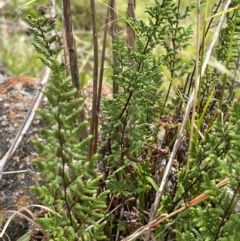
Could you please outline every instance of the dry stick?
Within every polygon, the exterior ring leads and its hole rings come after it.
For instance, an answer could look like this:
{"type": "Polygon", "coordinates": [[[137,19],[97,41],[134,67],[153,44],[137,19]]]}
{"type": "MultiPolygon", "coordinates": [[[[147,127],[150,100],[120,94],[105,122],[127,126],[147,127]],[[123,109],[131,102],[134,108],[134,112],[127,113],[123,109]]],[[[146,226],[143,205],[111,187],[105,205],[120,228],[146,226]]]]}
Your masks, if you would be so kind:
{"type": "Polygon", "coordinates": [[[62,2],[63,6],[63,10],[64,26],[66,35],[66,39],[65,40],[67,45],[69,57],[70,66],[70,70],[72,79],[72,83],[73,85],[77,90],[80,97],[80,90],[79,77],[77,59],[77,53],[76,46],[73,33],[72,24],[72,17],[71,12],[70,1],[68,0],[63,0],[62,2]]]}
{"type": "Polygon", "coordinates": [[[38,109],[39,106],[43,97],[43,95],[42,91],[46,84],[50,74],[50,69],[47,67],[42,81],[41,84],[42,85],[35,97],[30,108],[27,113],[25,118],[15,138],[9,149],[5,155],[0,161],[0,181],[2,180],[2,176],[4,167],[7,162],[13,155],[17,149],[21,142],[24,136],[28,130],[34,118],[35,114],[35,110],[38,109]]]}
{"type": "Polygon", "coordinates": [[[90,134],[94,136],[90,143],[88,153],[88,160],[90,160],[93,154],[95,154],[97,150],[98,130],[98,118],[97,107],[97,103],[98,77],[98,39],[96,23],[96,19],[95,2],[94,0],[90,0],[91,11],[92,23],[93,44],[94,57],[93,78],[93,92],[92,109],[92,113],[90,127],[90,134]]]}
{"type": "MultiPolygon", "coordinates": [[[[159,225],[168,219],[169,219],[183,212],[189,208],[195,206],[210,197],[208,196],[210,195],[203,193],[193,199],[184,206],[176,210],[169,214],[163,214],[158,217],[150,222],[146,225],[140,228],[134,232],[134,233],[123,239],[120,241],[130,241],[134,240],[145,233],[150,231],[152,228],[156,228],[160,226],[159,225]]],[[[225,178],[225,179],[218,183],[217,186],[220,189],[224,188],[225,186],[229,184],[230,180],[230,178],[225,178]]]]}
{"type": "MultiPolygon", "coordinates": [[[[136,48],[136,36],[135,31],[132,26],[135,24],[130,24],[129,21],[126,21],[127,33],[127,43],[130,48],[135,52],[136,48]]],[[[127,12],[127,16],[133,21],[136,21],[136,16],[135,12],[136,4],[136,0],[128,0],[127,12]]],[[[138,66],[138,70],[137,69],[137,65],[136,61],[134,62],[132,58],[130,58],[128,59],[129,65],[133,65],[135,67],[135,71],[136,71],[140,71],[139,70],[140,62],[138,66]]],[[[135,120],[134,119],[129,121],[129,126],[134,125],[135,120]]],[[[124,130],[126,124],[124,124],[124,130]]],[[[123,137],[124,135],[124,131],[122,135],[123,137]]]]}
{"type": "MultiPolygon", "coordinates": [[[[167,164],[166,169],[159,188],[156,194],[156,197],[154,203],[151,208],[149,221],[151,222],[155,218],[160,201],[161,197],[162,197],[165,186],[167,182],[168,178],[172,165],[174,159],[179,146],[184,135],[184,129],[191,110],[195,93],[194,89],[188,101],[186,109],[182,123],[179,133],[174,144],[174,146],[167,164]]],[[[232,0],[228,0],[226,4],[219,22],[217,28],[210,46],[207,52],[201,71],[201,75],[202,77],[204,73],[207,65],[209,61],[213,48],[217,40],[222,26],[225,18],[225,12],[228,8],[232,0]]],[[[149,240],[150,234],[149,232],[146,237],[147,237],[146,240],[149,240]]]]}
{"type": "MultiPolygon", "coordinates": [[[[77,89],[77,93],[75,94],[75,98],[77,98],[81,96],[81,92],[79,80],[79,75],[77,57],[77,53],[75,41],[73,32],[72,23],[72,18],[71,11],[70,0],[62,0],[63,16],[63,24],[65,32],[64,37],[65,35],[65,43],[67,46],[67,55],[64,55],[66,59],[68,55],[69,57],[69,67],[71,75],[72,81],[72,85],[77,89]]],[[[85,119],[84,112],[81,112],[80,116],[79,117],[79,122],[81,122],[85,119]]],[[[82,138],[85,138],[87,134],[84,131],[82,134],[82,138]]]]}
{"type": "MultiPolygon", "coordinates": [[[[115,43],[117,40],[119,32],[119,30],[117,18],[116,5],[115,0],[110,0],[110,7],[111,25],[111,29],[112,45],[113,64],[114,68],[115,67],[113,70],[113,76],[117,76],[119,74],[117,70],[118,64],[116,60],[117,58],[117,52],[115,49],[115,43]]],[[[117,81],[113,81],[113,97],[115,97],[118,92],[119,88],[119,85],[115,82],[117,81]]]]}
{"type": "MultiPolygon", "coordinates": [[[[112,38],[112,51],[113,63],[112,63],[114,67],[113,68],[113,76],[118,76],[119,74],[119,64],[117,60],[118,56],[118,51],[117,53],[115,44],[118,38],[119,30],[118,22],[118,18],[116,8],[116,4],[115,0],[110,0],[109,3],[110,14],[111,22],[111,27],[110,34],[112,38]]],[[[116,97],[119,91],[119,85],[116,81],[115,78],[113,78],[112,89],[113,98],[117,98],[116,97]]],[[[113,139],[115,138],[117,133],[121,132],[120,129],[119,125],[118,127],[114,128],[114,134],[113,139]]],[[[111,139],[109,139],[107,144],[109,149],[110,154],[111,152],[111,139]]]]}
{"type": "Polygon", "coordinates": [[[16,171],[10,171],[1,173],[4,175],[11,174],[13,174],[24,173],[29,172],[35,175],[39,175],[39,173],[35,172],[33,172],[30,168],[28,169],[16,171]]]}
{"type": "MultiPolygon", "coordinates": [[[[63,31],[63,49],[64,53],[63,60],[66,66],[66,76],[70,76],[71,74],[70,69],[70,65],[69,54],[68,47],[66,39],[67,39],[66,32],[66,30],[63,26],[62,33],[63,31]]],[[[65,21],[63,16],[62,19],[62,25],[64,26],[65,24],[64,23],[65,21]]],[[[81,73],[81,70],[78,72],[81,73]]]]}
{"type": "MultiPolygon", "coordinates": [[[[56,10],[55,8],[56,4],[55,0],[49,0],[49,13],[51,18],[54,19],[56,18],[56,10]]],[[[54,37],[52,36],[57,35],[57,33],[56,29],[55,29],[51,31],[51,36],[54,37]]],[[[54,41],[51,45],[51,48],[55,49],[56,45],[54,41]]]]}
{"type": "MultiPolygon", "coordinates": [[[[103,38],[102,52],[101,57],[100,69],[99,78],[98,92],[97,97],[97,114],[99,114],[100,108],[101,96],[102,90],[103,78],[104,68],[105,58],[106,46],[108,30],[108,25],[110,17],[110,6],[109,8],[110,2],[112,0],[109,0],[107,10],[105,21],[104,31],[103,38]]],[[[96,126],[98,129],[98,123],[99,119],[97,117],[97,122],[96,126]]]]}
{"type": "MultiPolygon", "coordinates": [[[[128,47],[129,45],[132,49],[134,51],[136,47],[136,36],[135,32],[129,23],[127,21],[127,41],[128,47]]],[[[127,13],[128,17],[130,17],[134,20],[136,19],[135,12],[136,4],[136,0],[128,0],[128,4],[127,13]]]]}

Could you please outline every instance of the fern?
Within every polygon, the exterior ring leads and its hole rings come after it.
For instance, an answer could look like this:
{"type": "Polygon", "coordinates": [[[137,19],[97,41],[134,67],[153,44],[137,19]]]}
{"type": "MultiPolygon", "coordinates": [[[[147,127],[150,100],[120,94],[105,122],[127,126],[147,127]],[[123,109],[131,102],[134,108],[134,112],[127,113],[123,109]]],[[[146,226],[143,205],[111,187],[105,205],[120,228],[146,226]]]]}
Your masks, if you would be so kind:
{"type": "Polygon", "coordinates": [[[240,151],[238,143],[239,129],[239,120],[238,122],[240,106],[239,103],[235,102],[231,114],[230,121],[224,124],[220,116],[213,126],[214,131],[209,134],[207,132],[204,140],[200,145],[193,144],[190,155],[193,167],[187,174],[182,171],[179,175],[179,183],[183,188],[179,188],[175,197],[175,202],[189,199],[204,192],[210,196],[210,200],[206,201],[200,206],[191,208],[189,214],[179,221],[177,225],[178,229],[175,230],[177,236],[177,240],[185,240],[182,238],[190,235],[189,240],[232,240],[236,240],[239,228],[240,222],[235,220],[237,216],[235,209],[236,202],[240,200],[238,194],[239,182],[238,175],[240,168],[238,162],[236,162],[236,153],[240,151]],[[227,177],[231,177],[231,188],[236,195],[232,196],[229,195],[228,189],[219,190],[215,184],[227,177]],[[184,236],[179,236],[178,232],[183,229],[184,236]],[[187,222],[191,229],[185,227],[184,222],[187,222]],[[195,233],[192,232],[195,228],[195,233]]]}
{"type": "Polygon", "coordinates": [[[43,204],[52,209],[53,213],[47,213],[43,218],[37,218],[42,227],[48,234],[48,240],[106,240],[103,231],[105,223],[98,221],[104,217],[105,202],[106,192],[98,193],[98,184],[102,176],[97,174],[96,164],[97,154],[91,160],[87,161],[87,151],[89,143],[92,137],[90,135],[86,138],[80,141],[81,132],[89,125],[87,121],[78,124],[78,118],[83,109],[84,98],[73,98],[76,91],[71,85],[71,79],[65,76],[65,65],[58,62],[57,56],[61,49],[61,47],[55,50],[51,49],[51,43],[58,39],[57,35],[47,39],[48,34],[55,26],[54,21],[49,28],[49,19],[45,16],[38,19],[28,18],[28,23],[31,25],[30,32],[34,34],[36,42],[34,45],[44,64],[51,68],[52,73],[48,83],[44,91],[48,101],[48,105],[43,109],[38,111],[38,113],[46,124],[46,128],[41,130],[42,141],[35,141],[40,158],[34,161],[38,168],[44,184],[40,187],[33,187],[32,189],[43,204]]]}
{"type": "MultiPolygon", "coordinates": [[[[171,1],[155,1],[152,7],[147,7],[146,12],[148,15],[149,24],[145,21],[128,18],[127,21],[133,28],[137,37],[136,47],[135,51],[119,38],[114,40],[114,60],[113,73],[119,73],[112,76],[113,83],[117,83],[120,90],[114,97],[114,99],[105,99],[103,102],[103,114],[106,122],[102,123],[102,131],[106,141],[105,145],[108,148],[105,154],[105,161],[110,170],[107,180],[107,186],[111,192],[117,196],[116,200],[117,204],[119,199],[126,203],[124,208],[131,211],[136,205],[141,215],[140,221],[144,224],[144,215],[143,210],[149,210],[153,201],[159,179],[157,176],[159,172],[158,168],[162,160],[167,157],[168,152],[162,152],[158,142],[159,124],[159,116],[168,111],[164,106],[164,91],[166,84],[163,85],[165,79],[161,66],[165,66],[170,73],[170,79],[181,78],[191,69],[193,62],[192,60],[185,62],[181,59],[178,51],[185,49],[188,45],[188,41],[192,33],[191,27],[185,28],[179,26],[179,22],[187,17],[192,7],[187,7],[183,13],[177,10],[178,6],[171,1]],[[131,203],[127,204],[127,200],[131,200],[131,203]]],[[[118,223],[125,223],[127,230],[131,229],[125,221],[117,220],[118,223]]]]}
{"type": "MultiPolygon", "coordinates": [[[[49,34],[55,27],[55,21],[44,16],[38,19],[28,18],[31,33],[35,36],[34,46],[44,64],[52,69],[52,75],[44,92],[49,102],[45,109],[37,111],[46,124],[46,128],[41,130],[42,141],[35,142],[40,158],[35,161],[45,185],[32,188],[45,206],[50,207],[54,211],[37,220],[47,232],[49,240],[113,240],[126,236],[145,224],[149,220],[144,211],[149,211],[153,202],[173,144],[176,137],[178,124],[181,120],[181,107],[189,93],[178,85],[192,69],[194,62],[191,58],[185,62],[179,52],[186,50],[192,35],[191,26],[183,27],[181,22],[186,20],[195,5],[189,5],[183,9],[171,0],[157,1],[150,7],[146,8],[149,22],[136,19],[126,18],[128,25],[132,27],[137,37],[135,50],[119,38],[114,38],[114,60],[112,80],[119,88],[119,92],[114,93],[114,99],[103,99],[103,115],[101,129],[103,139],[100,151],[102,158],[100,162],[97,154],[89,161],[87,155],[91,136],[84,138],[82,132],[89,128],[87,121],[77,122],[83,110],[83,98],[78,98],[69,78],[65,76],[65,66],[56,60],[62,48],[52,49],[51,44],[59,41],[59,36],[49,34]],[[106,183],[104,190],[108,189],[110,193],[98,189],[100,180],[106,183]],[[102,222],[106,208],[106,196],[109,205],[106,221],[102,222]],[[172,87],[177,94],[174,100],[170,94],[172,87]],[[159,133],[163,140],[159,144],[159,133]],[[96,167],[97,163],[101,170],[101,174],[96,167]],[[176,113],[168,112],[178,109],[176,113]],[[164,129],[165,134],[160,133],[164,129]]],[[[166,221],[154,230],[155,240],[237,240],[239,232],[239,219],[236,210],[239,199],[239,181],[240,167],[236,160],[239,155],[240,105],[236,101],[232,107],[227,101],[234,99],[229,97],[225,87],[228,82],[226,76],[220,77],[215,70],[208,68],[202,79],[198,104],[199,119],[196,126],[203,134],[203,138],[194,137],[189,154],[191,167],[187,172],[183,167],[187,158],[188,144],[188,131],[179,151],[176,158],[182,167],[178,174],[178,180],[168,186],[159,206],[159,214],[171,213],[197,196],[204,193],[210,197],[197,206],[189,208],[170,220],[166,221]],[[230,188],[219,189],[217,184],[226,177],[231,177],[230,188]]],[[[227,24],[221,33],[219,45],[215,50],[216,57],[223,62],[233,71],[238,62],[238,48],[239,16],[237,8],[232,14],[228,13],[227,24]]],[[[193,86],[186,80],[186,86],[193,86]]],[[[237,4],[234,0],[233,7],[237,4]]]]}

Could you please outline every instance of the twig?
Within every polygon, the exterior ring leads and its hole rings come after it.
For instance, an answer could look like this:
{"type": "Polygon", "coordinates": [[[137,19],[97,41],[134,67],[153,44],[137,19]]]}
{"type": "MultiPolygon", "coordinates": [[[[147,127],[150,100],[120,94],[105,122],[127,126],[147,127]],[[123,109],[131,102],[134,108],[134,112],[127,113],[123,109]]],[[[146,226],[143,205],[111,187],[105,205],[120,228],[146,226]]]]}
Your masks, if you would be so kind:
{"type": "Polygon", "coordinates": [[[9,149],[5,155],[0,161],[0,181],[2,180],[2,176],[4,168],[4,167],[9,159],[11,158],[17,149],[21,142],[24,136],[28,130],[34,118],[36,109],[38,109],[39,106],[43,97],[43,95],[42,91],[44,88],[46,84],[50,74],[50,69],[47,67],[43,78],[41,84],[42,85],[35,97],[29,110],[28,111],[26,116],[14,140],[12,144],[9,149]]]}
{"type": "MultiPolygon", "coordinates": [[[[103,80],[104,69],[105,57],[107,39],[108,29],[108,25],[110,18],[110,7],[109,5],[111,0],[109,0],[107,10],[105,21],[104,29],[103,40],[102,50],[100,66],[99,81],[98,89],[97,100],[97,113],[99,113],[100,109],[101,96],[103,80]]],[[[98,119],[97,120],[98,122],[98,119]]]]}
{"type": "Polygon", "coordinates": [[[10,174],[17,174],[22,173],[29,172],[35,175],[39,175],[40,173],[33,172],[31,169],[25,169],[27,170],[22,170],[14,171],[4,172],[1,174],[5,175],[10,174]]]}
{"type": "Polygon", "coordinates": [[[88,160],[90,160],[93,154],[95,154],[97,150],[98,130],[98,118],[97,107],[97,103],[98,97],[97,99],[98,89],[98,39],[96,23],[96,19],[95,2],[94,0],[90,0],[91,11],[92,23],[93,44],[94,53],[94,57],[93,78],[93,93],[92,108],[92,112],[90,128],[90,134],[94,136],[90,143],[88,153],[88,160]]]}
{"type": "Polygon", "coordinates": [[[66,35],[66,39],[65,39],[67,46],[69,58],[70,68],[71,75],[72,79],[72,83],[74,87],[78,90],[78,94],[80,97],[80,92],[79,75],[78,71],[77,54],[76,46],[73,33],[72,24],[72,17],[71,12],[70,1],[68,0],[64,0],[62,1],[63,9],[63,14],[62,16],[64,20],[63,22],[66,35]]]}
{"type": "MultiPolygon", "coordinates": [[[[70,4],[70,0],[62,0],[62,8],[63,12],[62,14],[64,30],[64,36],[65,38],[64,43],[65,49],[64,47],[66,63],[66,64],[71,66],[67,66],[67,73],[69,68],[70,70],[72,81],[72,85],[77,89],[77,93],[75,94],[75,98],[77,98],[81,96],[82,95],[80,87],[79,78],[78,64],[77,57],[77,52],[76,45],[73,32],[72,21],[71,9],[70,4]]],[[[81,123],[85,118],[84,111],[80,114],[79,119],[79,123],[81,123]]],[[[86,130],[84,130],[81,137],[83,140],[87,135],[86,130]]]]}
{"type": "MultiPolygon", "coordinates": [[[[119,72],[117,67],[118,67],[117,59],[118,55],[116,49],[115,44],[117,40],[119,32],[118,19],[115,0],[110,0],[109,4],[111,21],[111,29],[110,34],[112,38],[112,48],[113,64],[114,68],[113,69],[113,76],[118,76],[119,72]]],[[[115,80],[113,78],[113,97],[115,97],[118,92],[119,87],[115,80]]]]}
{"type": "Polygon", "coordinates": [[[103,38],[102,50],[101,57],[100,66],[99,79],[97,96],[96,111],[97,115],[95,127],[96,129],[96,135],[94,136],[96,144],[94,145],[97,145],[98,137],[99,116],[102,94],[102,88],[103,80],[104,68],[106,53],[105,55],[106,49],[107,40],[108,30],[108,25],[110,18],[110,5],[111,0],[109,0],[108,4],[107,11],[105,19],[104,31],[103,38]]]}
{"type": "MultiPolygon", "coordinates": [[[[134,30],[131,25],[130,25],[128,21],[126,22],[127,26],[127,42],[128,46],[130,46],[134,51],[136,48],[136,35],[134,30]]],[[[128,0],[127,14],[131,19],[135,21],[136,19],[135,12],[136,4],[136,0],[128,0]]]]}
{"type": "MultiPolygon", "coordinates": [[[[56,4],[55,0],[49,0],[49,10],[50,18],[54,19],[56,16],[56,11],[55,6],[56,8],[56,4]]],[[[55,29],[51,31],[51,36],[57,35],[57,30],[55,29]]],[[[51,48],[54,49],[56,48],[56,43],[54,42],[52,43],[51,44],[51,48]]]]}
{"type": "MultiPolygon", "coordinates": [[[[174,158],[175,160],[176,153],[183,137],[184,130],[188,117],[189,119],[189,114],[193,104],[193,101],[195,93],[195,89],[194,89],[188,101],[186,109],[182,123],[179,133],[174,144],[174,146],[168,162],[165,171],[159,188],[156,194],[156,197],[154,203],[151,208],[149,222],[151,222],[155,218],[160,201],[161,197],[162,197],[165,186],[167,182],[168,178],[172,165],[174,158]]],[[[225,12],[228,8],[232,0],[228,0],[223,11],[222,15],[215,33],[213,37],[213,39],[208,50],[201,70],[201,75],[202,77],[204,73],[207,65],[209,61],[213,48],[217,40],[226,15],[225,12]]],[[[150,231],[146,236],[146,240],[149,240],[150,235],[150,231]]]]}

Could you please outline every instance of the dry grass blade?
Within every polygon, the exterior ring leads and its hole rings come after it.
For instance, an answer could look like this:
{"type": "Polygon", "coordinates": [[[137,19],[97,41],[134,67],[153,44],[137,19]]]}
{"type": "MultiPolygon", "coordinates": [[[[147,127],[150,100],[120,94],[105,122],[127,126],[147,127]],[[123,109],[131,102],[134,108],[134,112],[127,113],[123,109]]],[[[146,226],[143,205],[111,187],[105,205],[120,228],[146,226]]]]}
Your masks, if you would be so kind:
{"type": "Polygon", "coordinates": [[[239,71],[236,70],[236,73],[234,74],[229,71],[221,62],[217,60],[212,56],[211,57],[208,64],[209,65],[215,68],[222,73],[226,74],[230,77],[234,79],[239,82],[240,82],[240,75],[239,71]]]}
{"type": "Polygon", "coordinates": [[[33,220],[36,217],[35,214],[28,208],[33,207],[37,207],[43,209],[47,211],[55,214],[59,217],[62,218],[60,217],[62,216],[55,212],[51,209],[45,206],[36,204],[32,204],[25,207],[23,207],[18,210],[4,210],[0,211],[0,213],[13,213],[9,218],[5,224],[0,234],[0,238],[2,238],[6,231],[6,230],[8,227],[13,218],[17,215],[22,218],[26,219],[29,222],[35,227],[42,230],[40,226],[33,220]],[[21,213],[24,211],[27,212],[31,217],[31,218],[21,213]]]}
{"type": "Polygon", "coordinates": [[[34,216],[32,212],[25,207],[20,208],[22,209],[16,210],[12,210],[0,211],[0,213],[13,213],[9,218],[5,224],[3,228],[1,233],[0,234],[0,238],[2,238],[4,234],[5,233],[7,228],[14,217],[17,215],[22,218],[26,219],[29,222],[36,227],[40,229],[41,227],[34,221],[33,220],[34,216]],[[32,216],[32,218],[30,218],[22,213],[20,213],[24,211],[28,211],[26,212],[32,216]]]}

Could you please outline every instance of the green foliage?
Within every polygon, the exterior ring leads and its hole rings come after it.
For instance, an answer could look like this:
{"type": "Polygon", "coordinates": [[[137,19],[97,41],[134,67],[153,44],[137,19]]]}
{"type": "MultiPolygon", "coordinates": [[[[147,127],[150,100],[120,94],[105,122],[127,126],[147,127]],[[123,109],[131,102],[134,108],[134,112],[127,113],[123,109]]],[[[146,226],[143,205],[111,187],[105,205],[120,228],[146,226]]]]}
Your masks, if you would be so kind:
{"type": "MultiPolygon", "coordinates": [[[[155,233],[156,238],[167,240],[230,240],[238,240],[239,228],[239,173],[240,167],[237,160],[239,153],[239,114],[240,106],[237,100],[232,105],[233,96],[231,93],[231,88],[239,87],[239,83],[233,80],[226,78],[226,75],[218,75],[216,69],[208,68],[205,74],[201,79],[198,110],[200,116],[197,123],[199,128],[203,134],[202,138],[195,138],[189,151],[190,164],[191,168],[188,172],[184,167],[178,172],[178,184],[173,198],[167,193],[162,199],[159,209],[159,215],[165,213],[170,213],[185,205],[191,200],[203,193],[209,195],[209,198],[196,206],[189,208],[173,219],[165,221],[155,233]],[[224,179],[230,176],[230,187],[221,189],[216,185],[224,179]],[[229,92],[229,85],[232,85],[229,92]]],[[[216,49],[217,54],[217,59],[225,63],[226,66],[233,66],[230,69],[235,76],[237,72],[239,56],[235,54],[239,52],[239,38],[233,36],[238,35],[239,14],[237,9],[229,13],[227,17],[227,24],[222,31],[219,44],[216,49]]],[[[231,7],[235,7],[238,3],[234,2],[231,7]]]]}
{"type": "MultiPolygon", "coordinates": [[[[238,54],[237,50],[239,46],[239,42],[240,38],[239,39],[240,25],[240,18],[239,11],[237,8],[236,11],[234,11],[227,13],[227,24],[225,27],[221,29],[220,38],[220,42],[218,48],[216,49],[217,57],[220,61],[225,62],[229,70],[231,70],[235,71],[236,69],[236,61],[238,58],[238,54]]],[[[231,6],[231,7],[235,7],[238,3],[238,1],[232,1],[231,6]]]]}
{"type": "Polygon", "coordinates": [[[52,49],[51,44],[59,39],[57,35],[47,38],[49,32],[55,28],[54,21],[44,16],[38,19],[28,18],[28,21],[31,27],[30,32],[34,35],[36,42],[34,45],[44,64],[51,68],[52,73],[44,92],[48,100],[48,106],[41,110],[38,110],[38,113],[48,127],[41,130],[42,141],[34,141],[40,157],[34,161],[40,171],[43,182],[41,186],[32,188],[43,204],[52,209],[52,213],[47,213],[44,217],[37,220],[43,229],[48,232],[49,240],[106,240],[103,231],[105,223],[99,221],[104,216],[106,192],[98,192],[99,189],[98,184],[103,175],[98,175],[96,164],[97,155],[90,160],[87,160],[87,152],[89,143],[92,137],[90,135],[86,138],[80,141],[81,133],[88,125],[87,121],[78,124],[78,116],[83,110],[83,98],[74,98],[76,90],[71,87],[71,79],[65,77],[65,65],[60,63],[56,59],[62,48],[52,49]]]}
{"type": "Polygon", "coordinates": [[[157,232],[166,235],[169,231],[171,226],[174,231],[176,239],[181,241],[190,240],[238,240],[240,221],[238,216],[239,208],[236,208],[236,205],[239,200],[239,175],[240,167],[237,161],[237,154],[240,150],[239,147],[240,124],[239,120],[240,116],[240,104],[235,101],[231,111],[229,121],[224,123],[221,116],[216,120],[210,133],[205,133],[204,140],[199,144],[193,143],[190,152],[191,162],[192,168],[187,172],[183,168],[179,173],[178,186],[173,203],[169,200],[168,196],[164,196],[159,212],[163,213],[178,209],[180,205],[184,205],[197,196],[204,193],[209,195],[209,199],[196,206],[190,208],[180,214],[174,219],[161,227],[157,232]],[[219,189],[216,184],[227,177],[230,177],[230,188],[219,189]]]}
{"type": "MultiPolygon", "coordinates": [[[[228,108],[226,107],[234,98],[234,90],[239,87],[239,83],[235,81],[240,79],[238,77],[238,72],[237,70],[239,66],[239,45],[240,37],[239,39],[240,27],[240,16],[238,7],[235,11],[231,11],[227,13],[226,21],[226,25],[221,29],[219,39],[219,43],[215,50],[216,58],[235,76],[236,76],[236,79],[228,78],[230,77],[224,74],[219,76],[214,73],[214,70],[211,70],[211,78],[216,86],[216,97],[221,100],[216,102],[217,108],[224,109],[228,108]]],[[[232,1],[230,6],[234,8],[238,5],[238,1],[232,1]]],[[[207,90],[206,93],[210,93],[207,90]]]]}
{"type": "MultiPolygon", "coordinates": [[[[40,158],[35,161],[44,181],[44,186],[32,188],[43,203],[54,211],[38,220],[43,229],[47,231],[50,240],[117,240],[117,237],[125,237],[149,221],[145,213],[151,208],[168,159],[177,133],[178,124],[182,119],[179,101],[183,99],[183,90],[177,86],[191,71],[194,63],[192,59],[184,61],[180,53],[188,47],[192,34],[191,26],[183,26],[195,5],[190,5],[184,8],[170,0],[162,1],[156,0],[153,5],[147,8],[148,22],[140,19],[125,18],[136,34],[136,49],[131,49],[120,37],[113,41],[114,61],[111,79],[119,88],[113,99],[103,99],[100,153],[90,160],[87,159],[87,150],[92,137],[80,138],[82,133],[88,126],[88,122],[77,123],[79,115],[83,110],[83,98],[74,98],[76,90],[72,88],[70,79],[65,77],[65,66],[56,60],[62,46],[52,49],[52,43],[60,42],[57,35],[50,37],[49,33],[56,27],[55,20],[43,16],[37,19],[29,17],[30,31],[35,37],[34,45],[43,63],[52,69],[52,75],[44,92],[50,105],[38,112],[47,125],[41,132],[43,141],[36,143],[40,158]],[[108,204],[107,217],[103,223],[106,208],[106,195],[108,204]],[[171,95],[172,87],[177,96],[171,95]],[[164,93],[169,82],[167,94],[164,93]]],[[[199,113],[196,133],[188,154],[189,134],[187,128],[176,158],[181,167],[178,173],[178,180],[167,186],[158,211],[159,215],[173,212],[201,194],[208,194],[209,198],[197,205],[187,209],[170,220],[166,220],[154,232],[155,240],[237,240],[240,222],[236,209],[239,197],[239,182],[240,166],[236,160],[239,155],[240,115],[240,104],[236,102],[232,106],[226,101],[231,101],[225,88],[226,76],[220,78],[212,68],[208,68],[201,80],[197,112],[199,113]],[[231,178],[229,187],[220,189],[217,184],[227,177],[231,178]],[[190,171],[184,168],[189,153],[190,163],[190,171]],[[201,140],[197,131],[203,133],[201,140]]],[[[238,9],[228,14],[226,27],[221,32],[219,44],[215,50],[216,58],[226,63],[227,67],[237,64],[239,19],[238,9]]],[[[193,83],[189,83],[189,91],[193,83]]],[[[194,71],[189,75],[194,76],[194,71]]],[[[236,6],[235,0],[232,6],[236,6]]],[[[188,94],[185,88],[186,98],[188,94]]]]}
{"type": "MultiPolygon", "coordinates": [[[[107,185],[111,192],[123,200],[134,200],[132,206],[138,206],[141,212],[149,208],[149,203],[157,188],[157,180],[154,176],[157,172],[156,162],[162,162],[155,159],[156,152],[152,146],[158,146],[158,123],[159,113],[164,114],[164,98],[163,89],[164,75],[160,67],[162,65],[166,66],[172,79],[183,77],[191,68],[194,61],[184,62],[179,55],[179,51],[184,50],[187,46],[192,33],[191,27],[184,28],[179,25],[181,21],[187,17],[191,8],[187,7],[183,13],[179,11],[177,5],[171,1],[155,1],[152,7],[145,9],[148,15],[149,25],[146,21],[129,19],[127,20],[133,28],[137,37],[136,50],[134,50],[121,40],[117,39],[114,46],[114,51],[116,55],[114,60],[113,73],[118,73],[112,76],[112,81],[118,84],[120,90],[113,99],[105,99],[103,105],[103,114],[106,121],[102,125],[102,131],[108,147],[108,153],[105,157],[106,164],[110,167],[112,171],[108,178],[107,185]],[[156,49],[161,49],[161,55],[156,55],[156,49]]],[[[144,219],[142,215],[142,223],[144,219]]]]}

